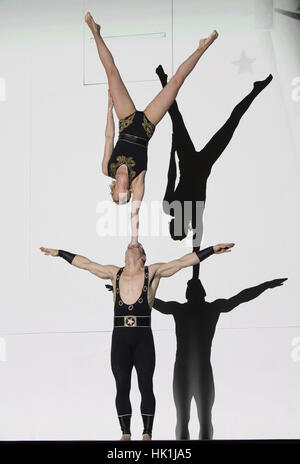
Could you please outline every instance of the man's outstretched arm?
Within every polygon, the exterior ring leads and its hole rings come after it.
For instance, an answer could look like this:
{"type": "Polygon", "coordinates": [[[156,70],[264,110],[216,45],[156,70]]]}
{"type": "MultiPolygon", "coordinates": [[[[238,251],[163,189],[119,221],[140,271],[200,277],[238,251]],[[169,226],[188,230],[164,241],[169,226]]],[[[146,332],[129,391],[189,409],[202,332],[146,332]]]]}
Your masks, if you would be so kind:
{"type": "Polygon", "coordinates": [[[214,246],[209,247],[205,249],[190,253],[187,254],[180,258],[174,260],[167,263],[161,263],[157,264],[156,271],[156,277],[169,277],[177,272],[182,269],[197,264],[207,258],[213,254],[220,254],[230,252],[232,247],[234,246],[234,243],[226,243],[224,244],[218,244],[214,246]]]}
{"type": "Polygon", "coordinates": [[[153,308],[160,312],[164,314],[173,314],[177,308],[178,309],[181,305],[181,304],[175,301],[170,301],[166,302],[158,298],[155,298],[153,305],[153,308]]]}
{"type": "Polygon", "coordinates": [[[256,286],[249,288],[243,290],[236,295],[228,299],[219,299],[214,302],[215,307],[219,309],[220,312],[229,312],[231,311],[241,304],[248,302],[256,298],[261,295],[265,291],[282,285],[288,278],[282,278],[280,279],[275,279],[271,281],[268,281],[256,286]]]}
{"type": "Polygon", "coordinates": [[[92,261],[87,258],[86,257],[71,253],[67,251],[41,247],[40,250],[46,255],[57,257],[61,257],[74,266],[80,269],[86,270],[99,277],[103,279],[113,279],[114,273],[117,269],[117,267],[112,265],[102,265],[92,261]]]}

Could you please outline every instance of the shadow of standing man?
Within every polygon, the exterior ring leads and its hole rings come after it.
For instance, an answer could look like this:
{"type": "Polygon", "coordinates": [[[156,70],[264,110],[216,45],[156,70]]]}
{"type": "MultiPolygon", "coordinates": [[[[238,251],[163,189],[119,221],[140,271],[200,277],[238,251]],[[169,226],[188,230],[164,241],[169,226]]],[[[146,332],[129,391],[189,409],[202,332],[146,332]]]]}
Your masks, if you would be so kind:
{"type": "Polygon", "coordinates": [[[200,426],[199,439],[213,439],[212,410],[215,395],[213,373],[210,359],[212,343],[216,327],[220,314],[231,311],[241,304],[255,299],[265,291],[282,285],[286,278],[271,280],[243,290],[233,297],[226,299],[218,299],[212,302],[205,302],[206,292],[200,280],[193,278],[187,282],[186,295],[187,303],[180,303],[173,301],[166,301],[156,298],[153,307],[161,313],[173,315],[176,329],[177,348],[173,379],[173,393],[177,413],[176,440],[190,440],[189,427],[191,401],[194,396],[196,404],[198,417],[200,426]]]}

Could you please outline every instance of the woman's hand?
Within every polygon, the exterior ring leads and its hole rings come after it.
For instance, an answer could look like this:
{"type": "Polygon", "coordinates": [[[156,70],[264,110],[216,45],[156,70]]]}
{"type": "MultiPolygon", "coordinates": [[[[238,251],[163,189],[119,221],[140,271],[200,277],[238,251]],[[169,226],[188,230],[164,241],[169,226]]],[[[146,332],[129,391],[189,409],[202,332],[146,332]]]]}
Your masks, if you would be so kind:
{"type": "Polygon", "coordinates": [[[140,245],[137,239],[138,238],[135,238],[133,237],[130,242],[129,245],[130,248],[138,247],[140,245]]]}

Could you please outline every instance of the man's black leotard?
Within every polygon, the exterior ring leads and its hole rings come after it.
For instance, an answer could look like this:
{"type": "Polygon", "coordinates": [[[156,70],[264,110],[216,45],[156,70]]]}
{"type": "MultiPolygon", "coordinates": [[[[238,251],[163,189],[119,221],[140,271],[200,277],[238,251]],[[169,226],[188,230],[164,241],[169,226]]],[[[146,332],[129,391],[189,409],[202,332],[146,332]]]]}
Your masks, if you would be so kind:
{"type": "Polygon", "coordinates": [[[147,170],[147,148],[148,142],[154,133],[155,127],[142,111],[135,111],[134,113],[119,121],[119,138],[108,163],[108,173],[110,177],[115,178],[116,172],[119,166],[123,164],[127,164],[130,184],[143,170],[147,170]]]}
{"type": "Polygon", "coordinates": [[[130,433],[130,421],[132,409],[131,410],[130,395],[131,375],[133,366],[135,366],[137,374],[139,387],[141,395],[141,410],[144,426],[144,433],[149,433],[151,436],[155,407],[155,399],[153,391],[152,379],[155,366],[155,353],[153,337],[151,326],[151,309],[148,303],[148,292],[149,272],[146,265],[143,287],[139,298],[134,304],[128,305],[123,301],[120,295],[119,282],[123,269],[119,269],[116,279],[116,296],[114,308],[114,327],[112,335],[111,356],[111,364],[117,387],[116,404],[119,420],[123,433],[130,433]]]}

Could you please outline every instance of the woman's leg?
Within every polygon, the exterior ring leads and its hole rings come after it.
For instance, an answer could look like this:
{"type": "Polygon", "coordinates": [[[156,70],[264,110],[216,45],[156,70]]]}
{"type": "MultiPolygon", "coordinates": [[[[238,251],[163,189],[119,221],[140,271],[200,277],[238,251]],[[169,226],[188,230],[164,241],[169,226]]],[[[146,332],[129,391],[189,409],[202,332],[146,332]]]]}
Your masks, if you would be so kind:
{"type": "Polygon", "coordinates": [[[147,107],[144,112],[148,119],[155,125],[161,120],[175,99],[179,90],[187,76],[189,75],[196,65],[202,55],[218,36],[217,32],[215,30],[208,38],[200,40],[198,48],[190,57],[181,64],[174,75],[167,84],[147,107]]]}
{"type": "Polygon", "coordinates": [[[136,109],[134,104],[122,80],[111,53],[104,42],[100,34],[100,27],[94,20],[90,13],[86,13],[85,20],[89,27],[94,37],[100,59],[104,67],[108,80],[109,89],[111,94],[118,119],[122,119],[135,111],[136,109]]]}

